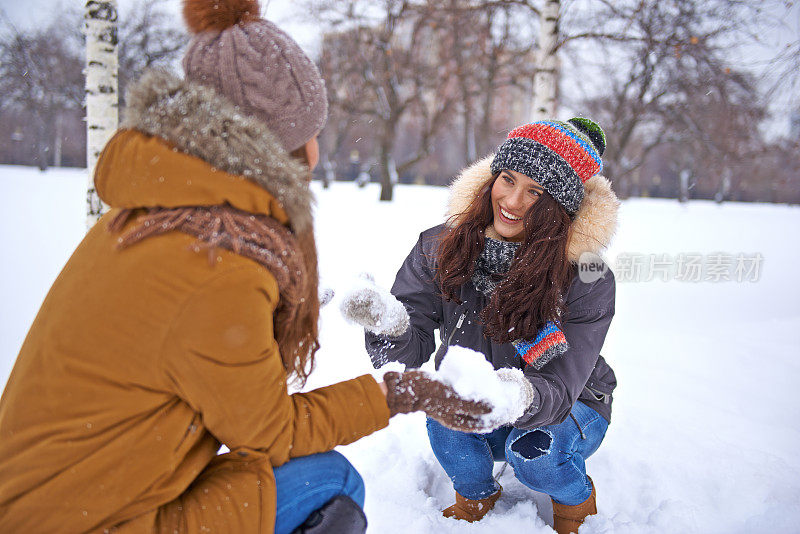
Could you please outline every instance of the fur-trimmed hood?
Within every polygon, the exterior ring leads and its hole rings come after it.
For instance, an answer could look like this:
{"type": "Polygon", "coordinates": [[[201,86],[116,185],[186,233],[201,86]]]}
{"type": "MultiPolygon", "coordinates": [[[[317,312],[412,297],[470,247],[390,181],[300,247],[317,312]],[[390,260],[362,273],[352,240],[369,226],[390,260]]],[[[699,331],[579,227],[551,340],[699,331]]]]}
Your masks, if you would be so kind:
{"type": "Polygon", "coordinates": [[[122,129],[130,129],[163,139],[180,152],[201,160],[221,176],[228,175],[243,177],[259,186],[275,198],[285,212],[293,229],[300,232],[311,227],[313,196],[307,185],[308,169],[284,150],[278,140],[261,121],[241,114],[236,107],[212,89],[182,79],[166,71],[154,69],[147,72],[129,88],[126,96],[127,106],[123,113],[122,129]]]}
{"type": "MultiPolygon", "coordinates": [[[[619,201],[611,188],[610,182],[602,176],[597,175],[584,182],[585,196],[570,228],[567,253],[570,262],[577,263],[584,252],[599,254],[607,247],[616,230],[619,201]]],[[[462,171],[450,186],[450,194],[447,212],[449,224],[457,223],[460,215],[464,213],[483,187],[492,177],[490,166],[494,156],[493,154],[476,162],[462,171]]]]}

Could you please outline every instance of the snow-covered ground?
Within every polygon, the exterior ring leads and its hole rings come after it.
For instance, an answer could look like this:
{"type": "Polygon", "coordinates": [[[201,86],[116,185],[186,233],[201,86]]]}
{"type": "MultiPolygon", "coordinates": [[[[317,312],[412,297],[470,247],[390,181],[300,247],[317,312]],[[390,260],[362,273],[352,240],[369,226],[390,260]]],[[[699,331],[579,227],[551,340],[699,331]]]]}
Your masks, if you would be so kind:
{"type": "MultiPolygon", "coordinates": [[[[607,256],[618,277],[617,313],[602,352],[616,370],[619,381],[612,424],[602,447],[587,463],[598,490],[599,515],[589,519],[581,533],[683,532],[712,533],[800,532],[800,404],[796,392],[800,378],[800,285],[797,273],[800,260],[795,234],[800,226],[800,208],[787,206],[724,204],[637,199],[623,202],[620,230],[607,256]],[[660,273],[647,282],[650,255],[659,260],[667,253],[674,260],[679,254],[698,255],[706,267],[701,277],[714,276],[712,262],[732,258],[731,281],[662,281],[660,273]],[[749,262],[756,252],[762,255],[757,282],[751,273],[738,283],[735,262],[741,252],[749,262]],[[640,281],[627,281],[623,261],[638,255],[644,263],[640,281]]],[[[366,509],[372,533],[552,532],[549,498],[524,488],[507,469],[500,480],[505,490],[496,507],[481,523],[467,524],[440,517],[439,510],[452,503],[452,488],[428,446],[422,414],[396,416],[388,428],[341,450],[363,474],[367,487],[366,509]]],[[[0,381],[4,382],[29,326],[50,285],[84,232],[85,177],[81,170],[58,170],[42,173],[28,168],[0,166],[0,240],[3,250],[0,268],[0,381]]],[[[343,293],[358,272],[372,272],[380,285],[390,286],[396,270],[422,230],[441,221],[447,191],[419,186],[398,186],[394,203],[380,204],[375,186],[360,189],[343,182],[327,190],[318,189],[317,225],[323,283],[343,293]]],[[[361,331],[341,318],[336,299],[323,310],[319,361],[308,387],[317,387],[368,372],[375,373],[364,350],[361,331]]]]}

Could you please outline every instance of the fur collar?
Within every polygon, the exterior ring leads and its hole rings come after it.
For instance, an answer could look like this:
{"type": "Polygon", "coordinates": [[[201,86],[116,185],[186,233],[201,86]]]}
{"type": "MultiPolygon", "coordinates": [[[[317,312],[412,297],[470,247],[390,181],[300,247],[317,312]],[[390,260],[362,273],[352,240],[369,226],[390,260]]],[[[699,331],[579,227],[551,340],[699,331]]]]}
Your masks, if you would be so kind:
{"type": "MultiPolygon", "coordinates": [[[[585,182],[585,196],[571,226],[567,250],[569,260],[574,263],[578,263],[580,257],[585,251],[599,254],[607,247],[616,230],[619,201],[611,188],[610,182],[604,177],[596,175],[585,182]]],[[[485,184],[491,179],[492,174],[490,168],[494,155],[490,155],[476,162],[462,171],[458,177],[451,183],[447,214],[449,225],[455,225],[485,184]]]]}
{"type": "Polygon", "coordinates": [[[308,169],[287,153],[273,133],[260,120],[242,115],[236,107],[212,89],[182,79],[166,71],[153,69],[146,73],[127,90],[122,128],[133,129],[164,139],[181,151],[196,157],[225,172],[246,177],[259,185],[275,197],[285,210],[295,231],[301,232],[311,227],[313,196],[307,185],[308,169]]]}

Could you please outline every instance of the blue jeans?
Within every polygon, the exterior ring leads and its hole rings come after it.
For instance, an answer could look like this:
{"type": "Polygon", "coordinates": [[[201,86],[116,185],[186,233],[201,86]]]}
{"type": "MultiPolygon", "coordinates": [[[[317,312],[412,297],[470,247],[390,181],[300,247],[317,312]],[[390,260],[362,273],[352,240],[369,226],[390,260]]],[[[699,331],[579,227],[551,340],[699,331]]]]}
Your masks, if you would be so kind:
{"type": "Polygon", "coordinates": [[[363,508],[365,493],[364,484],[360,475],[344,456],[334,450],[293,459],[273,470],[276,483],[277,497],[275,534],[288,534],[302,524],[311,513],[325,505],[331,499],[339,495],[346,495],[363,508]]]}
{"type": "Polygon", "coordinates": [[[550,495],[558,503],[568,505],[580,504],[590,497],[592,487],[586,475],[585,460],[597,450],[606,433],[608,422],[594,410],[580,402],[576,402],[569,417],[561,424],[544,426],[525,431],[507,425],[487,434],[468,433],[451,430],[431,419],[427,419],[427,429],[433,453],[452,481],[456,492],[468,499],[481,499],[493,494],[499,489],[493,477],[494,461],[509,461],[518,480],[531,489],[550,495]]]}

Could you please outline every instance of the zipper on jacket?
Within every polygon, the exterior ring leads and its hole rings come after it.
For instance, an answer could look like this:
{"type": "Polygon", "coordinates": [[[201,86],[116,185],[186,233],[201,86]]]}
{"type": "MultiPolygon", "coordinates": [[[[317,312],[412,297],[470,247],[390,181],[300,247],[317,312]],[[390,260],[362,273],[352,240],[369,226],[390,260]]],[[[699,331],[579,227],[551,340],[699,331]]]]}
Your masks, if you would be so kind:
{"type": "Polygon", "coordinates": [[[454,329],[450,334],[447,340],[446,347],[449,348],[451,342],[457,330],[461,328],[466,317],[466,313],[462,313],[459,318],[456,324],[454,329]]]}

